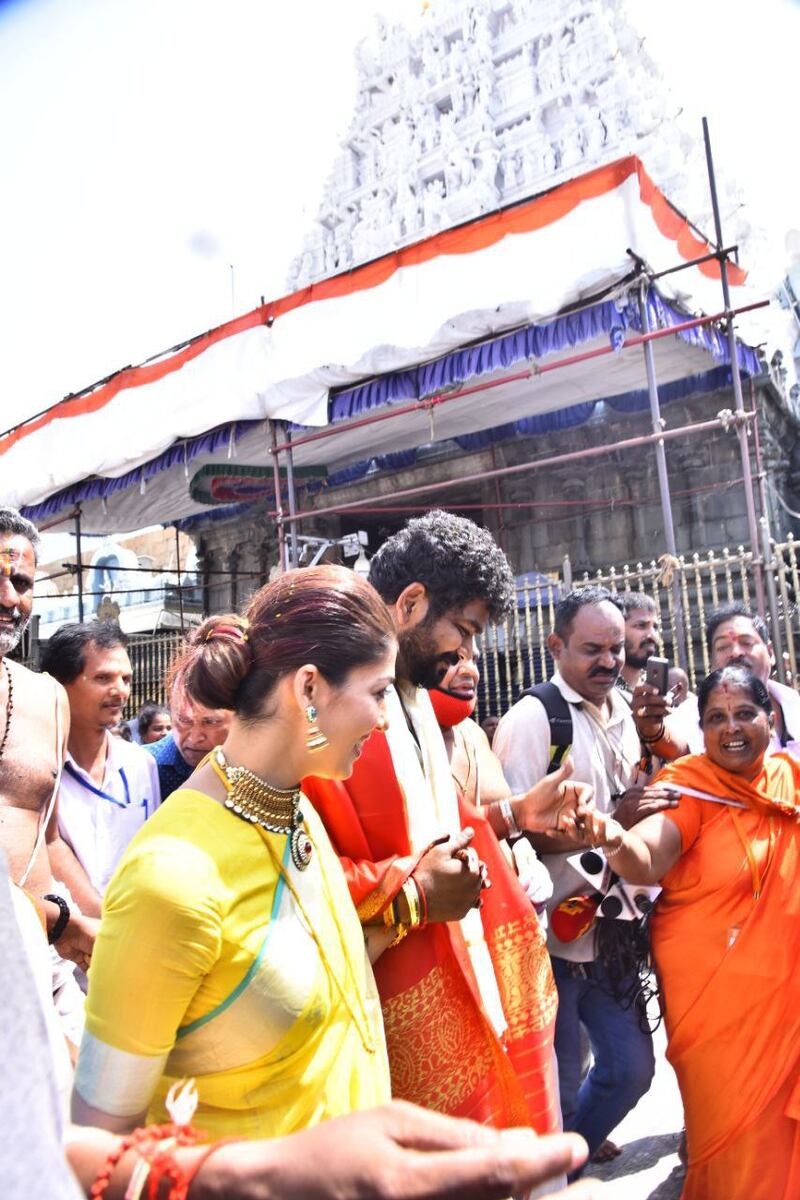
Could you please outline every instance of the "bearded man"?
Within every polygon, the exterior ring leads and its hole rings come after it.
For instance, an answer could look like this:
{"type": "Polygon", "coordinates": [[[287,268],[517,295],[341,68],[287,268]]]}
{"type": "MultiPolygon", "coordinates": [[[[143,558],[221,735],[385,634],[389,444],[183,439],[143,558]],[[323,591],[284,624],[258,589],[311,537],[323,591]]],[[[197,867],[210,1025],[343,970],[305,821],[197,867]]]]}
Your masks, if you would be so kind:
{"type": "MultiPolygon", "coordinates": [[[[48,850],[60,844],[57,816],[57,789],[69,731],[69,707],[63,688],[48,675],[36,674],[8,657],[18,645],[31,617],[39,536],[35,526],[12,508],[0,508],[0,849],[7,855],[12,882],[29,892],[47,926],[49,940],[59,955],[87,968],[98,923],[80,914],[53,879],[48,850]]],[[[70,1041],[79,1040],[82,1017],[82,999],[72,976],[72,967],[59,959],[54,968],[53,989],[70,1041]]]]}
{"type": "Polygon", "coordinates": [[[558,1127],[552,1051],[556,995],[543,937],[531,904],[502,853],[497,839],[525,827],[542,830],[571,822],[585,801],[585,793],[567,786],[562,775],[552,775],[523,796],[507,797],[479,810],[457,795],[444,742],[426,688],[437,686],[460,655],[473,658],[476,640],[490,620],[498,620],[514,608],[517,594],[508,562],[487,531],[462,518],[436,510],[410,522],[384,544],[371,561],[370,579],[391,610],[399,643],[396,685],[387,698],[388,731],[371,734],[347,782],[307,779],[302,786],[324,821],[343,863],[353,899],[367,932],[377,930],[387,948],[374,966],[382,1003],[395,1095],[448,1114],[466,1116],[498,1127],[525,1124],[544,1134],[558,1127]]]}
{"type": "Polygon", "coordinates": [[[617,602],[623,614],[625,625],[625,660],[621,668],[616,684],[630,705],[634,688],[643,680],[648,658],[658,654],[659,618],[653,598],[642,592],[625,592],[617,595],[617,602]]]}

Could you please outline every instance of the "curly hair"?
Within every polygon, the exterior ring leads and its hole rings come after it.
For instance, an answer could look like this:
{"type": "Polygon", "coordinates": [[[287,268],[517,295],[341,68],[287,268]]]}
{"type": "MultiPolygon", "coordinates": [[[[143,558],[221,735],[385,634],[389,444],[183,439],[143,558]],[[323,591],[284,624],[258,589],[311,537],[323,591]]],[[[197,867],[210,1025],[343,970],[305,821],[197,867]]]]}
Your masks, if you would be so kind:
{"type": "Polygon", "coordinates": [[[394,603],[405,588],[416,581],[425,586],[434,616],[461,607],[475,600],[483,600],[488,607],[491,619],[497,621],[513,610],[516,602],[516,585],[507,558],[487,530],[467,519],[441,510],[432,510],[423,516],[409,520],[405,527],[386,541],[371,560],[369,580],[387,603],[394,603]]]}

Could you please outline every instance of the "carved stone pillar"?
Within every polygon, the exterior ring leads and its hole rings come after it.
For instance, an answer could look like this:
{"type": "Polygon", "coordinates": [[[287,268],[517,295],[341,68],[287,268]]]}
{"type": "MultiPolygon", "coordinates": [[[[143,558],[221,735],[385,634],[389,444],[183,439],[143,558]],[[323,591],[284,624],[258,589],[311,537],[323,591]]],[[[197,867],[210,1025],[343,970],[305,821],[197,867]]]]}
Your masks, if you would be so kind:
{"type": "Polygon", "coordinates": [[[239,602],[239,572],[242,560],[243,544],[238,542],[230,552],[228,556],[226,565],[229,573],[229,584],[230,610],[237,613],[239,602]]]}

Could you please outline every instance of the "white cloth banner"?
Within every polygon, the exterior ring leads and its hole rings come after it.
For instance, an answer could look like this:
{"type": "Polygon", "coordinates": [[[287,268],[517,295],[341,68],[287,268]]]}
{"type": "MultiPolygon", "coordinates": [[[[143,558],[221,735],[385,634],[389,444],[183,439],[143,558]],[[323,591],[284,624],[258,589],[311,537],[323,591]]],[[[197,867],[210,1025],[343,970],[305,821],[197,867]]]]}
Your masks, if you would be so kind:
{"type": "MultiPolygon", "coordinates": [[[[587,296],[609,288],[631,271],[630,247],[655,269],[673,265],[678,256],[674,240],[658,231],[650,206],[642,201],[636,173],[600,194],[586,194],[571,210],[528,231],[509,230],[490,245],[466,229],[444,239],[439,253],[400,265],[368,287],[370,266],[340,281],[339,294],[325,296],[325,283],[295,307],[283,312],[278,301],[275,321],[227,336],[159,380],[123,389],[96,410],[76,415],[56,409],[41,426],[14,441],[0,439],[0,503],[35,504],[59,490],[91,476],[118,477],[151,460],[181,438],[192,437],[230,421],[278,418],[309,425],[326,425],[329,389],[388,372],[414,366],[481,338],[530,322],[546,319],[587,296]]],[[[719,285],[693,268],[678,275],[682,289],[691,286],[693,305],[710,313],[722,307],[719,285]]]]}

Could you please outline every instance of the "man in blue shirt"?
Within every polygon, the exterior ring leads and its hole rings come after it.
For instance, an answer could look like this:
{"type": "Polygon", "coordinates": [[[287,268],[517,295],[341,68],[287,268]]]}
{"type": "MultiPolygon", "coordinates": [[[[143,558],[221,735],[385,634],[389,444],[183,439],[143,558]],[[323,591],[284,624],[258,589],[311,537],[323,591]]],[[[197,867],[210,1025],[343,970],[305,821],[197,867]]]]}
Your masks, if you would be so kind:
{"type": "Polygon", "coordinates": [[[173,725],[171,732],[157,742],[146,745],[144,749],[156,759],[162,801],[183,785],[206,754],[226,740],[233,713],[225,709],[211,709],[191,700],[179,684],[173,688],[170,706],[173,725]]]}

